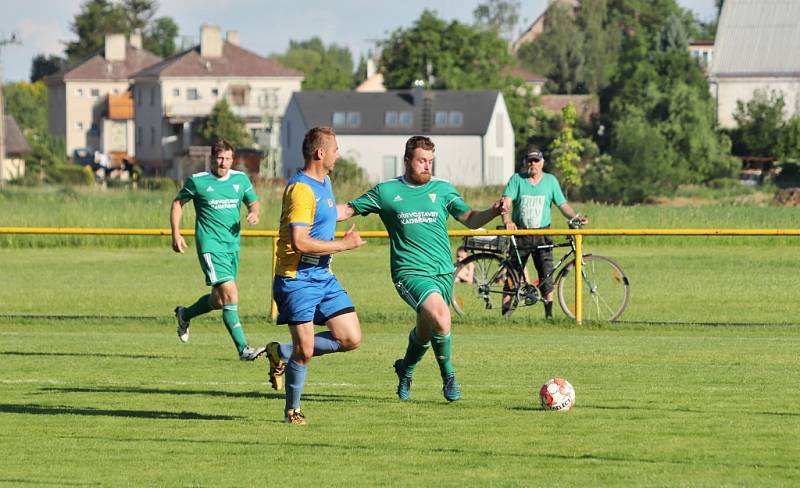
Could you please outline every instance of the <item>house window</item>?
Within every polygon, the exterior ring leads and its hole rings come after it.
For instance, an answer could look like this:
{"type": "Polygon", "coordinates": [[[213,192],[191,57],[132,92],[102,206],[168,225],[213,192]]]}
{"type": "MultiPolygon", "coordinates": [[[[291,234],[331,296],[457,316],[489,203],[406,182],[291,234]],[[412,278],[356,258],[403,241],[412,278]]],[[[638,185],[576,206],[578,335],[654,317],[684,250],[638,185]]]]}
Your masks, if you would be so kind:
{"type": "Polygon", "coordinates": [[[75,128],[79,130],[83,130],[84,129],[84,125],[82,121],[79,121],[75,122],[75,128]]]}
{"type": "Polygon", "coordinates": [[[334,112],[333,114],[333,118],[332,123],[333,127],[345,127],[346,125],[346,120],[347,120],[345,112],[334,112]]]}
{"type": "Polygon", "coordinates": [[[393,178],[397,176],[396,171],[396,163],[397,159],[396,156],[383,156],[383,179],[386,180],[393,178]]]}
{"type": "Polygon", "coordinates": [[[503,114],[499,113],[496,116],[496,122],[495,120],[496,128],[496,144],[498,148],[502,148],[504,143],[503,124],[503,114]]]}
{"type": "Polygon", "coordinates": [[[92,88],[90,91],[90,98],[98,98],[100,94],[98,88],[92,88]]]}
{"type": "Polygon", "coordinates": [[[155,129],[156,128],[152,127],[150,129],[150,137],[151,145],[155,146],[156,142],[155,129]]]}
{"type": "Polygon", "coordinates": [[[200,99],[197,88],[188,88],[186,91],[186,99],[189,100],[198,100],[200,99]]]}
{"type": "Polygon", "coordinates": [[[142,129],[141,127],[137,127],[136,134],[136,144],[141,144],[142,142],[142,129]]]}
{"type": "Polygon", "coordinates": [[[463,113],[459,111],[451,111],[448,115],[448,125],[451,127],[461,127],[463,124],[463,113]]]}
{"type": "Polygon", "coordinates": [[[385,114],[385,126],[388,127],[397,127],[399,122],[398,119],[398,113],[395,111],[387,111],[385,114]]]}
{"type": "Polygon", "coordinates": [[[211,91],[212,96],[214,97],[218,97],[219,93],[219,90],[217,88],[213,88],[211,91]]]}
{"type": "Polygon", "coordinates": [[[178,88],[173,88],[172,93],[173,96],[175,97],[179,97],[180,95],[180,89],[178,88]]]}
{"type": "Polygon", "coordinates": [[[455,128],[463,126],[463,113],[459,111],[436,111],[434,121],[436,127],[443,128],[448,127],[455,128]]]}
{"type": "Polygon", "coordinates": [[[399,113],[399,126],[409,128],[412,126],[412,113],[409,111],[403,111],[399,113]]]}
{"type": "Polygon", "coordinates": [[[83,88],[76,88],[75,91],[75,95],[79,97],[83,97],[84,96],[84,92],[83,88]]]}
{"type": "Polygon", "coordinates": [[[155,86],[150,88],[150,105],[153,106],[155,105],[156,93],[156,88],[155,86]]]}
{"type": "Polygon", "coordinates": [[[137,106],[141,106],[142,104],[142,95],[141,90],[140,88],[136,88],[134,92],[134,93],[136,100],[136,104],[137,106]]]}
{"type": "Polygon", "coordinates": [[[244,85],[232,85],[229,89],[229,98],[231,105],[236,106],[244,106],[248,105],[249,93],[249,87],[244,85]]]}
{"type": "Polygon", "coordinates": [[[355,128],[360,127],[361,121],[361,112],[347,112],[347,127],[351,128],[355,128]]]}

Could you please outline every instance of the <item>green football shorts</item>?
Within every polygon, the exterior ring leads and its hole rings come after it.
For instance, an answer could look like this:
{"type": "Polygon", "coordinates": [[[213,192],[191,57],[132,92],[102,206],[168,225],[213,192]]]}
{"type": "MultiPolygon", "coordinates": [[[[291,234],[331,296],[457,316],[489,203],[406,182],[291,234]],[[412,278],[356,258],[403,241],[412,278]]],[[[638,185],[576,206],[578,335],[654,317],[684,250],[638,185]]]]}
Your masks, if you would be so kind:
{"type": "Polygon", "coordinates": [[[451,300],[453,281],[453,274],[443,274],[445,275],[425,276],[421,276],[411,275],[399,277],[394,284],[399,295],[417,312],[420,307],[431,293],[439,293],[449,306],[451,300]]]}
{"type": "Polygon", "coordinates": [[[207,286],[215,286],[230,281],[235,281],[238,273],[239,257],[239,253],[203,253],[198,255],[202,271],[204,273],[207,286]]]}

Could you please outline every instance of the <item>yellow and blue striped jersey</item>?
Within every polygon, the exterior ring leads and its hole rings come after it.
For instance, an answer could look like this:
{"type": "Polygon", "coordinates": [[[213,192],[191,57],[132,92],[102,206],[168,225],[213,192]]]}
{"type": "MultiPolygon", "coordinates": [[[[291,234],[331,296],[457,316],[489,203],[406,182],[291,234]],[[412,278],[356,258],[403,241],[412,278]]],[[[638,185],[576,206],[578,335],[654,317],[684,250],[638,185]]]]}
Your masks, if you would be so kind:
{"type": "Polygon", "coordinates": [[[310,235],[313,239],[330,241],[334,239],[337,214],[335,198],[332,191],[330,179],[326,176],[323,182],[318,181],[305,175],[301,170],[288,181],[283,195],[277,252],[276,275],[294,278],[298,269],[313,267],[329,267],[330,256],[319,256],[305,255],[295,252],[291,246],[290,234],[292,226],[310,226],[310,235]]]}

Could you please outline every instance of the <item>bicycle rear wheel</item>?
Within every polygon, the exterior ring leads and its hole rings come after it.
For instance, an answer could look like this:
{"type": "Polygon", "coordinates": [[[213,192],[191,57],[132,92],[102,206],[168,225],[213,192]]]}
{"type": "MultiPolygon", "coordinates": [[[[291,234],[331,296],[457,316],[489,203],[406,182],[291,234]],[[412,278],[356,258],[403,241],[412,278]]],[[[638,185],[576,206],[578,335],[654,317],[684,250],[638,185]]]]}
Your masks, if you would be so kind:
{"type": "Polygon", "coordinates": [[[505,266],[502,259],[498,255],[487,253],[480,253],[469,256],[458,264],[454,273],[454,281],[451,304],[458,315],[469,317],[485,315],[489,313],[502,314],[504,309],[504,304],[509,311],[506,316],[516,308],[518,301],[519,280],[516,271],[505,266]],[[459,282],[455,280],[462,268],[473,265],[473,282],[469,283],[459,282]]]}
{"type": "MultiPolygon", "coordinates": [[[[582,318],[587,320],[612,321],[618,318],[624,312],[629,300],[629,281],[621,267],[612,260],[606,257],[593,255],[583,255],[583,268],[582,318]]],[[[556,279],[556,286],[560,305],[565,314],[570,318],[575,319],[575,278],[574,274],[575,262],[573,259],[563,267],[556,279]]]]}

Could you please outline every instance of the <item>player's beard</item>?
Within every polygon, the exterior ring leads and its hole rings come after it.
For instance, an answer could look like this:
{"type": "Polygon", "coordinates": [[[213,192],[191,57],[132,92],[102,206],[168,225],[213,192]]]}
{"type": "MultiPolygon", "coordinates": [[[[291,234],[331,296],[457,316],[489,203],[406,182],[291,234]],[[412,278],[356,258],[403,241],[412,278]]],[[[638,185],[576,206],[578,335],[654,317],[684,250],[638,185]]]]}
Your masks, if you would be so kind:
{"type": "Polygon", "coordinates": [[[423,185],[430,181],[431,177],[431,173],[415,173],[411,171],[408,176],[408,178],[413,184],[418,185],[423,185]]]}

